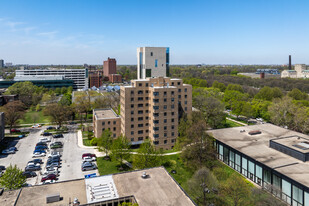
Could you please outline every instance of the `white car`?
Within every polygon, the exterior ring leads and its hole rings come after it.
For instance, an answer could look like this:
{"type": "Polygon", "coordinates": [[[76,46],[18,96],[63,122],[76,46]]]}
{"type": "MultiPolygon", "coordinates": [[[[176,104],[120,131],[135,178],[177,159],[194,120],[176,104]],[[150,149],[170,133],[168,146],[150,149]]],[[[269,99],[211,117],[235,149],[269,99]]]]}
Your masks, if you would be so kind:
{"type": "Polygon", "coordinates": [[[48,158],[53,157],[61,157],[61,154],[58,152],[54,152],[50,154],[49,153],[48,158]]]}
{"type": "Polygon", "coordinates": [[[56,174],[54,175],[59,176],[59,171],[55,169],[56,170],[45,170],[42,174],[42,176],[46,176],[50,174],[56,174]]]}
{"type": "Polygon", "coordinates": [[[37,125],[33,125],[32,128],[38,128],[42,126],[39,124],[35,124],[37,125]]]}
{"type": "Polygon", "coordinates": [[[49,184],[57,182],[54,180],[47,180],[39,184],[40,185],[49,184]]]}
{"type": "Polygon", "coordinates": [[[83,158],[83,161],[86,162],[91,162],[96,160],[96,158],[94,157],[87,156],[83,158]]]}
{"type": "Polygon", "coordinates": [[[42,138],[40,138],[39,141],[42,142],[50,142],[52,141],[48,138],[44,137],[42,138]]]}
{"type": "Polygon", "coordinates": [[[46,153],[40,153],[36,152],[38,153],[34,153],[33,156],[34,157],[41,157],[46,156],[46,153]]]}
{"type": "Polygon", "coordinates": [[[34,164],[36,163],[31,162],[26,165],[28,166],[32,165],[35,166],[40,166],[40,164],[38,163],[34,164]]]}

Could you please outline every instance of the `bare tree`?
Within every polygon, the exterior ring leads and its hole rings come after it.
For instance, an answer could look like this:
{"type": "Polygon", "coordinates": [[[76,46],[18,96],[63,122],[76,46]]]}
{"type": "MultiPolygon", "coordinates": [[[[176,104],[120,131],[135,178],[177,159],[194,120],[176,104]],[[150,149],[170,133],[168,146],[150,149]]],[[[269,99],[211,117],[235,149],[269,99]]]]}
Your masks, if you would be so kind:
{"type": "Polygon", "coordinates": [[[5,114],[5,120],[7,125],[9,125],[9,128],[11,132],[12,127],[17,123],[19,119],[23,118],[24,114],[25,106],[20,100],[16,101],[10,102],[3,106],[2,109],[5,114]]]}

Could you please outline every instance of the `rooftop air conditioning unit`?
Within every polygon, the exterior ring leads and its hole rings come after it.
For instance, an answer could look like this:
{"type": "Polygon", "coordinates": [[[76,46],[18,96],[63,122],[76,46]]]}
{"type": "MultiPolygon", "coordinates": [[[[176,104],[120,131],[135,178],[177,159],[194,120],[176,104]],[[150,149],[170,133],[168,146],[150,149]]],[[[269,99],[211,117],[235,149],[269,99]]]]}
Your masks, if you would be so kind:
{"type": "Polygon", "coordinates": [[[56,202],[60,201],[60,195],[58,192],[57,194],[47,195],[46,198],[46,203],[49,203],[56,202]]]}
{"type": "Polygon", "coordinates": [[[255,135],[263,133],[259,130],[253,130],[255,131],[251,131],[247,134],[251,135],[255,135]]]}

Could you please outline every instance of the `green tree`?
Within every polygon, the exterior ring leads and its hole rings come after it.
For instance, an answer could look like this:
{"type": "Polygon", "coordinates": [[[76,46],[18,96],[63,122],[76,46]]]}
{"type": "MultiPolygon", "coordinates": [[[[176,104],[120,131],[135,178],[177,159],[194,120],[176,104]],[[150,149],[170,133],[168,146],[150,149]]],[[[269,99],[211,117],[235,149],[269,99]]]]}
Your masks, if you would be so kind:
{"type": "Polygon", "coordinates": [[[5,114],[5,120],[6,124],[10,127],[9,128],[11,132],[12,127],[16,125],[18,122],[18,120],[23,118],[25,109],[25,105],[20,101],[19,100],[17,101],[9,102],[5,105],[2,108],[2,110],[5,114]]]}
{"type": "Polygon", "coordinates": [[[21,188],[26,182],[26,178],[23,174],[23,171],[20,169],[15,165],[14,166],[10,165],[6,170],[2,176],[0,178],[0,185],[3,187],[8,190],[12,190],[21,188]]]}
{"type": "Polygon", "coordinates": [[[226,182],[221,185],[220,192],[233,206],[244,205],[249,205],[251,196],[251,192],[250,188],[246,183],[244,179],[239,174],[235,173],[233,173],[227,180],[226,182]]]}
{"type": "Polygon", "coordinates": [[[188,187],[193,198],[198,205],[205,206],[216,203],[217,195],[213,192],[218,190],[219,183],[218,182],[216,178],[211,171],[207,168],[204,167],[196,171],[192,178],[188,181],[188,187]]]}
{"type": "Polygon", "coordinates": [[[50,116],[53,122],[57,123],[59,126],[60,128],[64,122],[68,120],[69,120],[72,114],[71,108],[67,106],[59,104],[51,104],[47,106],[46,106],[43,112],[45,113],[43,114],[50,116]]]}
{"type": "Polygon", "coordinates": [[[226,89],[226,90],[233,91],[237,91],[243,93],[244,91],[241,85],[237,84],[229,84],[226,89]]]}
{"type": "Polygon", "coordinates": [[[292,91],[288,92],[288,96],[294,99],[295,100],[304,100],[308,99],[308,95],[307,94],[300,91],[300,90],[296,88],[295,87],[292,91]]]}
{"type": "Polygon", "coordinates": [[[133,164],[135,168],[141,169],[154,167],[159,166],[161,165],[163,157],[162,158],[162,154],[159,149],[157,151],[155,147],[148,139],[141,144],[139,149],[138,150],[136,155],[134,155],[133,164]]]}
{"type": "Polygon", "coordinates": [[[129,142],[125,136],[122,135],[115,139],[114,138],[111,149],[111,154],[110,154],[112,158],[113,159],[119,162],[120,166],[119,170],[123,170],[123,160],[129,158],[130,156],[130,146],[129,142]]]}
{"type": "Polygon", "coordinates": [[[266,86],[264,87],[256,94],[254,98],[256,99],[260,99],[264,100],[271,101],[276,98],[280,98],[283,97],[283,94],[280,88],[277,87],[273,88],[266,86]]]}
{"type": "Polygon", "coordinates": [[[102,137],[98,138],[97,146],[98,145],[100,149],[101,150],[106,154],[104,155],[109,156],[109,153],[111,149],[113,141],[112,134],[112,132],[108,129],[103,131],[101,136],[102,137]]]}
{"type": "Polygon", "coordinates": [[[216,80],[215,80],[212,85],[212,87],[217,88],[222,92],[224,92],[226,88],[225,84],[221,83],[220,83],[216,80]]]}

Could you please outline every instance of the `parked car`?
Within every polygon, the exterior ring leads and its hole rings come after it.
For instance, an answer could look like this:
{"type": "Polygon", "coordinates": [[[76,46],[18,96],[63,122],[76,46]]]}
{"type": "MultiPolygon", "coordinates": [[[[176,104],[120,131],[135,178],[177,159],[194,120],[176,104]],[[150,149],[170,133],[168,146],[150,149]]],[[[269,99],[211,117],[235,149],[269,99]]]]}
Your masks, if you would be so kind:
{"type": "Polygon", "coordinates": [[[81,168],[82,171],[93,170],[97,169],[97,167],[94,163],[88,162],[83,162],[81,168]]]}
{"type": "Polygon", "coordinates": [[[48,138],[44,137],[45,138],[40,138],[39,141],[42,142],[50,142],[52,141],[48,138]]]}
{"type": "Polygon", "coordinates": [[[41,182],[43,182],[47,180],[56,180],[57,178],[58,177],[54,174],[50,174],[44,177],[42,177],[41,182]]]}
{"type": "Polygon", "coordinates": [[[42,157],[46,155],[46,153],[43,153],[37,152],[33,154],[34,159],[36,157],[42,157]]]}
{"type": "Polygon", "coordinates": [[[22,173],[24,174],[23,175],[27,177],[25,178],[29,178],[37,176],[37,174],[33,171],[26,171],[22,173]]]}
{"type": "Polygon", "coordinates": [[[49,148],[45,145],[38,145],[34,148],[37,149],[41,149],[42,150],[47,149],[49,148]]]}
{"type": "Polygon", "coordinates": [[[89,156],[90,157],[95,157],[96,159],[96,155],[91,153],[85,153],[82,155],[82,159],[85,157],[89,156]]]}
{"type": "Polygon", "coordinates": [[[58,171],[58,167],[49,167],[45,169],[47,170],[45,171],[58,171]]]}
{"type": "Polygon", "coordinates": [[[17,148],[15,147],[11,147],[7,150],[10,150],[17,151],[17,148]]]}
{"type": "Polygon", "coordinates": [[[53,134],[48,132],[44,132],[40,135],[45,136],[51,136],[53,134]]]}
{"type": "Polygon", "coordinates": [[[60,167],[60,163],[58,162],[50,162],[46,164],[46,168],[51,168],[51,167],[55,168],[59,168],[60,167]]]}
{"type": "Polygon", "coordinates": [[[27,166],[33,165],[34,166],[40,166],[40,164],[39,163],[29,162],[28,161],[27,166]]]}
{"type": "MultiPolygon", "coordinates": [[[[60,159],[48,159],[46,165],[51,165],[52,163],[56,163],[60,164],[60,159]]],[[[57,166],[58,166],[58,165],[57,164],[57,166]]]]}
{"type": "Polygon", "coordinates": [[[32,163],[30,162],[37,164],[38,163],[39,164],[43,164],[43,163],[42,159],[34,159],[30,161],[27,163],[32,163]]]}
{"type": "Polygon", "coordinates": [[[12,150],[6,149],[2,151],[2,154],[14,154],[15,152],[15,150],[12,150]]]}
{"type": "Polygon", "coordinates": [[[21,132],[21,130],[15,129],[11,129],[10,132],[13,133],[17,132],[21,132]]]}
{"type": "Polygon", "coordinates": [[[46,128],[48,129],[46,130],[53,130],[57,128],[50,126],[46,128]]]}
{"type": "Polygon", "coordinates": [[[47,146],[47,143],[45,142],[38,142],[36,145],[36,146],[41,145],[47,146]]]}
{"type": "Polygon", "coordinates": [[[53,138],[63,138],[64,137],[63,134],[57,134],[53,135],[53,138]]]}
{"type": "Polygon", "coordinates": [[[55,174],[53,175],[59,176],[59,171],[57,170],[48,170],[50,171],[46,170],[41,174],[44,176],[46,176],[50,174],[55,174]]]}
{"type": "Polygon", "coordinates": [[[83,161],[86,162],[91,162],[96,160],[96,158],[94,157],[87,156],[83,158],[83,161]]]}
{"type": "Polygon", "coordinates": [[[61,154],[58,152],[51,152],[48,156],[48,158],[53,157],[61,157],[61,154]]]}
{"type": "Polygon", "coordinates": [[[6,170],[5,166],[1,165],[0,166],[0,171],[6,170]]]}
{"type": "Polygon", "coordinates": [[[54,156],[52,157],[48,157],[48,161],[56,161],[60,162],[61,160],[62,159],[58,156],[54,156]]]}
{"type": "Polygon", "coordinates": [[[46,156],[46,151],[41,149],[35,149],[33,153],[33,154],[38,153],[45,153],[46,156]]]}
{"type": "Polygon", "coordinates": [[[41,183],[40,184],[40,185],[51,184],[56,182],[56,180],[47,180],[41,183]]]}
{"type": "Polygon", "coordinates": [[[41,170],[41,167],[39,166],[33,165],[29,165],[25,167],[25,171],[34,171],[41,170]]]}
{"type": "Polygon", "coordinates": [[[39,124],[35,124],[37,125],[33,125],[32,128],[38,128],[42,126],[39,124]]]}
{"type": "Polygon", "coordinates": [[[17,137],[20,139],[26,137],[26,135],[24,134],[20,135],[17,137]]]}
{"type": "Polygon", "coordinates": [[[62,144],[56,143],[52,143],[50,146],[51,149],[61,148],[64,146],[62,144]]]}

